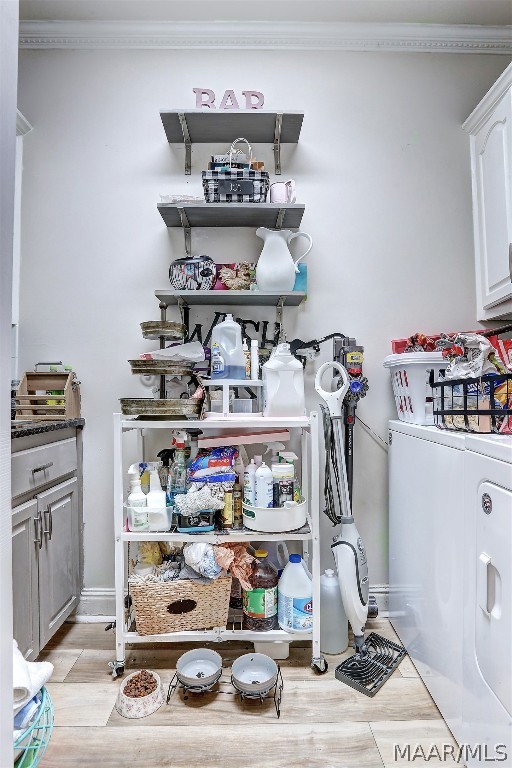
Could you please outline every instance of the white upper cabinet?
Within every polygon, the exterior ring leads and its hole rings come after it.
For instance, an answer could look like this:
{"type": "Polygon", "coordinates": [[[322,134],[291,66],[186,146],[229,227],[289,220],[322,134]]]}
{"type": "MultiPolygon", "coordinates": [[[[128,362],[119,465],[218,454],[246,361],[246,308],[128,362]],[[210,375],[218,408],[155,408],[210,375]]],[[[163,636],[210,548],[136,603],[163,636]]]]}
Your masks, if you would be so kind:
{"type": "Polygon", "coordinates": [[[478,320],[484,320],[512,316],[512,87],[512,65],[510,65],[464,124],[471,137],[471,153],[477,306],[478,320]]]}

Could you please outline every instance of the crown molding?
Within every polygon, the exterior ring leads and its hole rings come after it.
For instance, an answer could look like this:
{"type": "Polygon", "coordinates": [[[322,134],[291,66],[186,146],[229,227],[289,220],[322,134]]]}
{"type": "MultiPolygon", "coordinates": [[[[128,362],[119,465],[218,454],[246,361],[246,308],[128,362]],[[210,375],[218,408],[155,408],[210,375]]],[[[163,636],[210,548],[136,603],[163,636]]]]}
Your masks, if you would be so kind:
{"type": "Polygon", "coordinates": [[[496,105],[503,97],[508,90],[512,88],[512,65],[511,63],[494,84],[464,123],[462,128],[469,133],[475,133],[486,121],[491,113],[493,112],[496,105]]]}
{"type": "Polygon", "coordinates": [[[228,49],[277,50],[327,50],[356,51],[512,54],[512,27],[457,25],[374,23],[274,22],[139,22],[105,21],[20,21],[20,48],[26,49],[228,49]]]}

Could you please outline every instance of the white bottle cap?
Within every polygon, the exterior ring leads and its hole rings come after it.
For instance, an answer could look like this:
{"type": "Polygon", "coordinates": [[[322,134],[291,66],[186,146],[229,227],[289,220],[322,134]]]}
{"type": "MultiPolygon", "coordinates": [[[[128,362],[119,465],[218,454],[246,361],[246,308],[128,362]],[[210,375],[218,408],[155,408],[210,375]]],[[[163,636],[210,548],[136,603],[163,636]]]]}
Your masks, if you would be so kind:
{"type": "Polygon", "coordinates": [[[331,569],[326,569],[324,575],[330,578],[336,577],[335,576],[335,574],[333,570],[331,569]]]}
{"type": "Polygon", "coordinates": [[[252,339],[251,340],[251,347],[253,348],[257,348],[258,346],[258,340],[252,339]]]}

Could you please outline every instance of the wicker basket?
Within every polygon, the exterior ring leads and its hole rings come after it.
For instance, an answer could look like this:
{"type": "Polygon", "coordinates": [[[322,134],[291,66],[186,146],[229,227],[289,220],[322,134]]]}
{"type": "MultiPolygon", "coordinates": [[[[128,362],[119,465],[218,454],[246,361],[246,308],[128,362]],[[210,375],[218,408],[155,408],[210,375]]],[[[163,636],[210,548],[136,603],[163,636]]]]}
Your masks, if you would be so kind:
{"type": "Polygon", "coordinates": [[[130,593],[135,611],[136,627],[139,635],[152,635],[189,630],[204,629],[215,627],[225,627],[227,622],[231,587],[231,576],[221,576],[209,584],[202,584],[189,579],[165,583],[150,583],[130,584],[130,593]]]}

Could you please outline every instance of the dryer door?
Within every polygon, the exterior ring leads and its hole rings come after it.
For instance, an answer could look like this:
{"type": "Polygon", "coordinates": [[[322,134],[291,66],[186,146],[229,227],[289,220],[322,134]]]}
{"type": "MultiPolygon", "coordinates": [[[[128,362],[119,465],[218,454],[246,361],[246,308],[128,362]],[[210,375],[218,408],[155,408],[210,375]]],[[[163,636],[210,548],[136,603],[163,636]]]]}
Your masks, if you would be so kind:
{"type": "Polygon", "coordinates": [[[487,481],[480,483],[478,496],[480,507],[477,517],[476,544],[476,566],[477,570],[476,589],[477,604],[476,609],[475,636],[476,657],[482,676],[508,712],[512,714],[512,590],[511,586],[512,572],[511,563],[512,541],[512,492],[487,481]]]}

